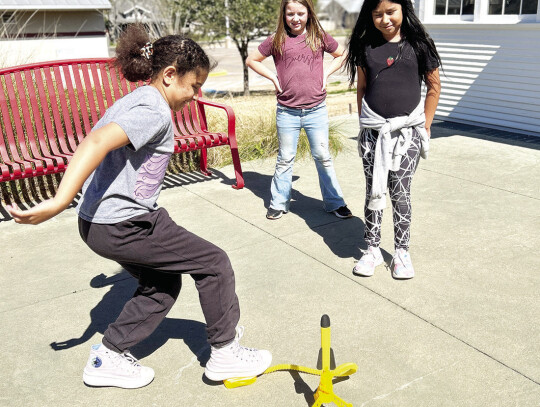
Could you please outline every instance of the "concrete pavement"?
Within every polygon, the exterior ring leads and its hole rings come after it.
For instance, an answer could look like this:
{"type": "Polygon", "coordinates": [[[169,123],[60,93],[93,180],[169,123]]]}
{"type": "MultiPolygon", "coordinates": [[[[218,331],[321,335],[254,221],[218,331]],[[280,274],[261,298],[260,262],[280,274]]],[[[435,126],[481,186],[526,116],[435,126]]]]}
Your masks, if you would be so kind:
{"type": "MultiPolygon", "coordinates": [[[[294,199],[290,212],[277,222],[264,219],[274,159],[242,163],[247,187],[239,191],[230,188],[233,178],[232,166],[217,170],[209,179],[195,173],[168,177],[159,201],[178,223],[227,250],[235,270],[245,332],[242,344],[272,350],[274,363],[293,363],[315,368],[320,342],[320,315],[329,314],[332,324],[332,343],[337,363],[356,362],[359,372],[333,386],[337,395],[357,406],[540,406],[540,258],[536,251],[540,244],[540,141],[467,126],[436,123],[429,160],[422,160],[413,183],[413,219],[411,253],[418,276],[409,281],[393,280],[389,270],[381,265],[372,278],[357,278],[350,272],[362,249],[364,181],[354,139],[357,128],[356,117],[339,117],[347,131],[347,150],[335,159],[336,170],[347,201],[355,217],[344,221],[322,211],[315,166],[309,159],[295,164],[294,199]]],[[[52,220],[36,227],[16,225],[13,221],[0,222],[1,245],[0,260],[0,337],[2,345],[0,395],[1,406],[269,406],[276,407],[311,406],[318,377],[284,371],[262,376],[251,386],[231,390],[203,379],[203,367],[209,355],[197,293],[190,278],[186,278],[178,303],[153,335],[131,351],[156,371],[156,380],[144,389],[87,388],[82,382],[82,372],[91,344],[100,342],[102,334],[134,290],[134,282],[119,266],[92,253],[78,237],[75,210],[69,209],[52,220]]],[[[393,251],[391,214],[389,208],[384,216],[382,245],[388,262],[393,251]]]]}

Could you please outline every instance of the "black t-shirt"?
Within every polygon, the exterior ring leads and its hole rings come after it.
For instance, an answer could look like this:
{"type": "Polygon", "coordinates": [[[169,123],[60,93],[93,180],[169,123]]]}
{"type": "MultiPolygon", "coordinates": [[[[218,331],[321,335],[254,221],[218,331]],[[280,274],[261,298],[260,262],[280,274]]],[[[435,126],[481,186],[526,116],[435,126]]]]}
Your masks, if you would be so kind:
{"type": "MultiPolygon", "coordinates": [[[[382,41],[378,44],[366,47],[366,58],[367,62],[366,71],[366,92],[364,97],[371,109],[384,118],[391,118],[410,114],[421,100],[421,78],[418,59],[411,45],[406,41],[395,43],[382,41]],[[401,44],[401,51],[398,50],[401,44]]],[[[429,53],[427,47],[421,54],[425,56],[423,61],[420,65],[424,67],[424,72],[429,72],[439,66],[437,59],[429,53]]]]}

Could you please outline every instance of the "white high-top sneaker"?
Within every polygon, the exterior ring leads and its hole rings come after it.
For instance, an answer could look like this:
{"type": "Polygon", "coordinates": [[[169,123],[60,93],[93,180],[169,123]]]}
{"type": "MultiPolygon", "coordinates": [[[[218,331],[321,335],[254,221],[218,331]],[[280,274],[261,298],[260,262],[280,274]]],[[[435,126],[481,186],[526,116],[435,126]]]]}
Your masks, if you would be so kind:
{"type": "Polygon", "coordinates": [[[137,359],[128,352],[118,353],[108,349],[102,344],[92,345],[89,358],[83,373],[83,382],[90,386],[109,386],[125,388],[138,388],[148,385],[154,379],[154,371],[152,368],[141,366],[137,359]]]}
{"type": "Polygon", "coordinates": [[[211,347],[211,356],[205,367],[205,374],[207,378],[213,381],[220,381],[233,378],[246,377],[254,377],[264,372],[271,365],[272,356],[270,352],[266,350],[260,350],[244,347],[238,343],[243,334],[244,327],[237,327],[235,339],[229,344],[220,348],[211,347]]]}

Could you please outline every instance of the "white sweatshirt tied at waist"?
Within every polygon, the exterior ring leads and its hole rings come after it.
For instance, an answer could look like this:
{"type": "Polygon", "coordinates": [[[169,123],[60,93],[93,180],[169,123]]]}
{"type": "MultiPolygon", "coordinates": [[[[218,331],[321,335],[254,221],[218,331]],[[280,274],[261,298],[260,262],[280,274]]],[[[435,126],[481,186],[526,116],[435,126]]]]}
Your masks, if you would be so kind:
{"type": "Polygon", "coordinates": [[[402,116],[386,119],[371,110],[364,98],[362,102],[362,106],[360,119],[359,150],[361,155],[360,138],[363,129],[373,129],[379,132],[375,147],[372,187],[369,198],[368,208],[372,210],[383,210],[386,206],[386,191],[388,187],[388,171],[398,171],[403,157],[407,152],[412,140],[413,131],[417,131],[421,138],[421,157],[426,159],[429,148],[429,138],[425,126],[424,101],[422,100],[409,116],[402,116]]]}

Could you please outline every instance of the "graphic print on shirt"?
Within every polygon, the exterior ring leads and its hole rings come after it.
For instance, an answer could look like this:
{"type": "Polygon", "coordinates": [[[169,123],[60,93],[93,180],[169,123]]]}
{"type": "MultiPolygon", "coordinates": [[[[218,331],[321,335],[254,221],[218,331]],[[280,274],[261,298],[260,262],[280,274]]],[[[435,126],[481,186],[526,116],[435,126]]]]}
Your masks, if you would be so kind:
{"type": "Polygon", "coordinates": [[[163,181],[171,153],[166,153],[164,154],[147,154],[144,162],[141,166],[138,174],[134,193],[136,198],[143,199],[148,199],[152,197],[158,189],[163,181]]]}
{"type": "Polygon", "coordinates": [[[318,57],[320,53],[313,52],[310,48],[306,46],[306,52],[300,52],[295,56],[294,48],[284,49],[282,58],[285,64],[285,68],[288,68],[296,61],[303,63],[309,67],[310,71],[313,71],[315,61],[318,57]]]}

